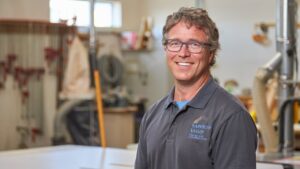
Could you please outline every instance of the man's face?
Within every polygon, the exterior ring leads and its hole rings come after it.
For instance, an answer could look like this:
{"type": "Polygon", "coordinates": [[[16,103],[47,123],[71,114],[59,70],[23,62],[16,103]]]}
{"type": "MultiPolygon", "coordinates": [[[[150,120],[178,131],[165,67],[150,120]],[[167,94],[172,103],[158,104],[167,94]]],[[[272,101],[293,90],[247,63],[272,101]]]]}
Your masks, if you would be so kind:
{"type": "MultiPolygon", "coordinates": [[[[206,46],[200,53],[192,53],[188,51],[187,45],[183,45],[180,51],[176,52],[169,51],[165,46],[165,50],[167,59],[168,66],[174,77],[176,82],[181,82],[187,84],[192,84],[198,80],[203,76],[209,75],[209,69],[210,65],[209,65],[213,58],[212,54],[206,46]]],[[[172,28],[167,35],[167,39],[177,40],[183,42],[189,42],[193,41],[202,42],[207,42],[207,37],[204,31],[198,29],[194,26],[188,28],[184,22],[180,22],[172,28]]]]}

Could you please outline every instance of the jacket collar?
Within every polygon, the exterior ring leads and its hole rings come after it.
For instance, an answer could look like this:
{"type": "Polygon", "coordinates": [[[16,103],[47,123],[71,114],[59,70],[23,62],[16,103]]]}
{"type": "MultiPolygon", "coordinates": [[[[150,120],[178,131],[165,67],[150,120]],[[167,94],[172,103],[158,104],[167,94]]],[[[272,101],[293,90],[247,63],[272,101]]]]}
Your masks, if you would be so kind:
{"type": "MultiPolygon", "coordinates": [[[[208,102],[216,89],[218,86],[218,85],[211,76],[210,78],[206,83],[201,90],[198,91],[198,92],[191,101],[187,104],[188,106],[201,109],[205,107],[208,102]]],[[[170,105],[174,103],[174,97],[175,87],[173,86],[171,90],[169,92],[167,96],[166,100],[164,104],[164,108],[167,109],[170,105]]]]}

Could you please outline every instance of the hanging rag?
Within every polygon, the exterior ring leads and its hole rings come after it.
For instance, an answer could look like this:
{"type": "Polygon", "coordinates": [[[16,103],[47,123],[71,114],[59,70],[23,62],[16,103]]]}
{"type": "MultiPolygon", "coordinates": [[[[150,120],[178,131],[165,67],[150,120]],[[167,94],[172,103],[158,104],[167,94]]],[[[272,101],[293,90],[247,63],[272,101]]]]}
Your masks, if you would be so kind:
{"type": "Polygon", "coordinates": [[[71,98],[83,98],[87,97],[90,98],[93,93],[93,92],[90,87],[90,70],[89,65],[88,54],[87,50],[84,46],[80,39],[76,36],[73,41],[69,48],[68,60],[64,78],[63,87],[62,94],[61,92],[61,97],[71,98]]]}

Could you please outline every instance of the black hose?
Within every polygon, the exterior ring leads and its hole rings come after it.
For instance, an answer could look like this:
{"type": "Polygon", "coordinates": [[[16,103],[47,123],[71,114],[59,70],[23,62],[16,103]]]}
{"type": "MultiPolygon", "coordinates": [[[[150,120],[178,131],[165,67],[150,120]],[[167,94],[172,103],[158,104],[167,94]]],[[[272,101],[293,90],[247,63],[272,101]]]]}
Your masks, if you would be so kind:
{"type": "Polygon", "coordinates": [[[101,79],[103,79],[103,81],[113,86],[119,86],[121,83],[123,71],[123,65],[120,60],[116,56],[112,55],[102,55],[98,60],[98,70],[99,70],[101,75],[101,79]]]}

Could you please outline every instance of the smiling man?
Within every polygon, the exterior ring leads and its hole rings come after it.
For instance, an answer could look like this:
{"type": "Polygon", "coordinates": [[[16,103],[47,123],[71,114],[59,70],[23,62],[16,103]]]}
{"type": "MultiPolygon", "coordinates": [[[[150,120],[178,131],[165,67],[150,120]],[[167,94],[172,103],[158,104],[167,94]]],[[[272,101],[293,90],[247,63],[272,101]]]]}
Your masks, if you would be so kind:
{"type": "Polygon", "coordinates": [[[257,137],[256,128],[249,114],[242,104],[233,96],[229,94],[214,81],[209,69],[215,62],[216,53],[219,48],[219,35],[218,30],[215,24],[209,17],[205,10],[197,8],[182,8],[176,12],[168,16],[163,31],[163,43],[169,68],[174,78],[174,86],[167,96],[163,98],[153,105],[146,113],[143,119],[140,129],[140,136],[135,167],[135,169],[256,169],[255,153],[257,142],[257,137]]]}

